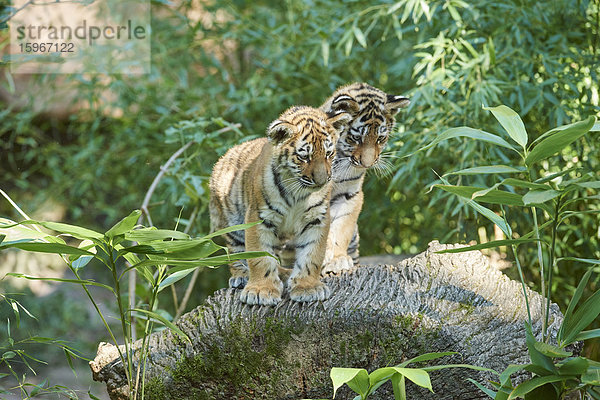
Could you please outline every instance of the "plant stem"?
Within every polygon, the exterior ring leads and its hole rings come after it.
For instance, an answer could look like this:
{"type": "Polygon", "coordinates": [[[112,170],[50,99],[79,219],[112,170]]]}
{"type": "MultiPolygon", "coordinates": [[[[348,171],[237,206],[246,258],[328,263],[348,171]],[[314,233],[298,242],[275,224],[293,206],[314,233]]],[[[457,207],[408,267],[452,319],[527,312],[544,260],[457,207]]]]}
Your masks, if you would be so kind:
{"type": "Polygon", "coordinates": [[[120,318],[122,327],[126,358],[127,358],[127,364],[125,370],[127,370],[129,387],[131,388],[133,376],[132,355],[129,340],[130,339],[129,332],[127,325],[127,317],[123,305],[120,287],[119,278],[117,274],[117,269],[112,251],[107,249],[107,253],[114,282],[117,302],[119,309],[120,318]]]}
{"type": "Polygon", "coordinates": [[[545,287],[545,275],[543,257],[541,244],[540,240],[539,229],[537,218],[537,211],[535,207],[531,207],[533,217],[535,233],[535,238],[538,239],[537,243],[538,257],[538,261],[540,268],[540,279],[542,299],[541,298],[542,319],[543,323],[542,330],[542,341],[546,341],[547,319],[546,320],[547,311],[544,305],[544,296],[546,292],[545,287]]]}
{"type": "Polygon", "coordinates": [[[549,268],[548,275],[548,283],[546,303],[546,315],[545,324],[547,327],[549,320],[549,315],[550,303],[552,287],[552,280],[554,265],[556,243],[556,239],[557,229],[559,222],[559,212],[561,204],[562,196],[561,194],[555,204],[555,215],[553,216],[552,233],[549,262],[548,263],[549,268]]]}
{"type": "Polygon", "coordinates": [[[528,317],[529,324],[532,325],[531,313],[529,303],[528,296],[526,291],[526,287],[521,265],[516,251],[516,247],[515,245],[511,245],[512,250],[514,255],[518,270],[521,282],[525,300],[528,317]]]}

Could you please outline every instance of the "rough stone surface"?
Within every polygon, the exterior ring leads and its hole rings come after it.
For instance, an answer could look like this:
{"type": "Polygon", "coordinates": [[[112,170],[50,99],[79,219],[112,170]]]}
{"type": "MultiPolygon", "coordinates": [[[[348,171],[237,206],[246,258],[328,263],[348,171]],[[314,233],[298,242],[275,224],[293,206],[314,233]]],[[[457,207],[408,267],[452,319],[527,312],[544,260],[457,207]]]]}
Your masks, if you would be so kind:
{"type": "MultiPolygon", "coordinates": [[[[332,388],[329,373],[332,366],[365,368],[369,371],[398,363],[425,352],[454,351],[461,354],[439,360],[444,364],[463,363],[486,367],[501,371],[509,364],[528,363],[524,329],[527,314],[521,286],[490,266],[486,258],[479,252],[435,254],[440,250],[457,246],[431,242],[427,251],[393,265],[362,266],[353,272],[324,279],[333,292],[328,301],[305,304],[293,302],[286,298],[275,307],[243,305],[239,300],[239,290],[221,289],[206,302],[180,319],[177,325],[192,339],[190,344],[167,330],[151,335],[144,399],[276,399],[331,398],[332,388]]],[[[448,369],[431,373],[435,394],[407,384],[408,398],[431,399],[485,399],[485,395],[465,379],[469,377],[483,383],[494,376],[488,373],[464,369],[448,369]]],[[[123,399],[129,393],[122,366],[115,358],[117,348],[101,343],[96,359],[90,363],[95,380],[106,382],[111,399],[123,399]]],[[[542,296],[529,290],[534,331],[540,334],[542,296]]],[[[562,318],[557,307],[552,306],[549,331],[554,338],[562,318]]],[[[392,399],[391,386],[387,382],[370,399],[392,399]]],[[[337,399],[353,399],[348,387],[338,390],[337,399]]]]}

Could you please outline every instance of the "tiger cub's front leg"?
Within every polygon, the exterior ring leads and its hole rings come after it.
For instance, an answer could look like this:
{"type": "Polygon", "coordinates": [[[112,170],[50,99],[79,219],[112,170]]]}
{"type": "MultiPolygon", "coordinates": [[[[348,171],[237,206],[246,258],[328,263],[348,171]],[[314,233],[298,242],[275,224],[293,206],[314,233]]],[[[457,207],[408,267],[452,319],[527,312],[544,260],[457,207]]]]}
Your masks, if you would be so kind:
{"type": "Polygon", "coordinates": [[[290,298],[295,301],[304,302],[327,299],[330,295],[330,291],[328,287],[320,281],[320,274],[325,252],[328,231],[330,222],[328,209],[325,213],[305,223],[297,237],[296,246],[296,258],[293,269],[287,282],[288,287],[290,291],[290,298]]]}
{"type": "MultiPolygon", "coordinates": [[[[248,268],[249,276],[246,285],[242,291],[240,298],[242,302],[252,305],[275,305],[281,300],[281,296],[283,289],[283,284],[278,275],[278,270],[279,264],[277,260],[271,257],[262,257],[248,260],[248,268]]],[[[276,235],[275,227],[267,221],[246,230],[245,235],[246,251],[266,251],[272,254],[276,252],[273,250],[279,246],[279,241],[276,235]]],[[[258,212],[254,209],[250,208],[247,214],[246,222],[259,220],[258,212]]]]}
{"type": "Polygon", "coordinates": [[[331,205],[331,217],[332,221],[330,226],[323,268],[321,272],[323,276],[330,274],[338,274],[343,271],[347,271],[354,268],[354,261],[352,257],[348,252],[349,246],[357,230],[357,220],[363,204],[363,192],[360,191],[352,195],[350,199],[343,197],[338,201],[334,198],[331,205]]]}

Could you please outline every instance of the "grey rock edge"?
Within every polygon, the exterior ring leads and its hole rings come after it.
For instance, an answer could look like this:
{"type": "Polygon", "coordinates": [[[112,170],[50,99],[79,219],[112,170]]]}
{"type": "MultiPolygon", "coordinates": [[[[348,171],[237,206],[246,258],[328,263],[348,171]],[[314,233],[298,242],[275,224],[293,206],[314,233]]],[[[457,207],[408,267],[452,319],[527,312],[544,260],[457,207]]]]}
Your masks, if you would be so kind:
{"type": "MultiPolygon", "coordinates": [[[[435,254],[440,250],[462,246],[440,244],[434,240],[426,251],[395,265],[360,266],[354,272],[326,278],[333,295],[327,301],[301,304],[285,298],[275,307],[247,306],[239,302],[240,290],[224,289],[217,292],[202,305],[182,317],[177,324],[191,339],[190,344],[168,330],[151,335],[144,398],[201,399],[278,399],[331,398],[332,387],[329,375],[332,366],[365,368],[370,372],[376,368],[394,365],[414,356],[428,352],[454,351],[460,353],[440,360],[443,364],[466,363],[501,371],[509,364],[520,364],[529,362],[525,340],[524,325],[527,315],[521,284],[510,279],[489,265],[487,258],[477,251],[452,254],[435,254]]],[[[494,374],[459,368],[431,372],[435,394],[407,383],[407,398],[432,399],[484,399],[485,395],[465,379],[471,378],[483,383],[494,378],[494,374]]],[[[96,360],[90,362],[94,380],[105,382],[111,399],[126,399],[129,392],[122,365],[117,358],[117,348],[101,342],[96,360]]],[[[538,293],[528,290],[535,334],[540,335],[543,298],[538,293]]],[[[562,319],[558,307],[552,304],[549,331],[554,339],[562,319]]],[[[393,399],[390,383],[378,389],[372,399],[393,399]]],[[[338,393],[336,399],[354,398],[345,386],[338,393]]]]}

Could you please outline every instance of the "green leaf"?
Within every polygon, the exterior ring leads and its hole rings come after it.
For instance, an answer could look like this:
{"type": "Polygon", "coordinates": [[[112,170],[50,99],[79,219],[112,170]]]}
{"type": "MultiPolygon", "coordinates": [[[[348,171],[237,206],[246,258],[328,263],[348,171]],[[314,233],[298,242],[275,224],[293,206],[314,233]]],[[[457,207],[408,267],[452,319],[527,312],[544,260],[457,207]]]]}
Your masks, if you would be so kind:
{"type": "Polygon", "coordinates": [[[574,184],[582,188],[591,189],[600,189],[600,181],[589,181],[587,182],[582,182],[574,184]]]}
{"type": "Polygon", "coordinates": [[[524,160],[527,165],[531,165],[535,163],[559,152],[571,143],[578,139],[589,131],[595,123],[595,117],[592,116],[587,119],[573,124],[568,128],[564,129],[553,135],[546,138],[537,144],[524,160]]]}
{"type": "Polygon", "coordinates": [[[576,166],[575,166],[562,171],[545,176],[536,180],[535,179],[535,183],[545,183],[550,181],[556,178],[560,177],[578,169],[580,167],[576,166]]]}
{"type": "Polygon", "coordinates": [[[172,331],[176,333],[186,340],[191,343],[190,338],[180,329],[173,323],[157,313],[142,309],[135,308],[130,310],[138,313],[144,314],[153,319],[158,321],[172,331]]]}
{"type": "Polygon", "coordinates": [[[536,204],[541,204],[546,202],[562,194],[560,191],[552,190],[531,190],[523,196],[522,200],[525,205],[536,204]]]}
{"type": "Polygon", "coordinates": [[[557,358],[570,357],[572,354],[572,352],[568,352],[556,346],[547,343],[541,342],[534,342],[534,348],[544,355],[553,358],[557,358]]]}
{"type": "MultiPolygon", "coordinates": [[[[557,337],[558,342],[562,345],[567,345],[573,342],[565,340],[567,336],[573,340],[580,332],[574,333],[570,331],[571,327],[577,322],[573,320],[573,313],[581,298],[593,271],[592,269],[588,269],[581,279],[576,289],[564,315],[563,321],[559,329],[557,337]]],[[[594,263],[599,260],[592,260],[566,257],[556,259],[556,263],[564,260],[575,261],[579,261],[587,263],[590,261],[594,263]]]]}
{"type": "Polygon", "coordinates": [[[521,173],[526,171],[526,169],[522,167],[516,168],[510,166],[502,165],[495,165],[493,166],[483,166],[468,168],[457,171],[444,174],[444,176],[453,175],[467,175],[490,174],[516,173],[521,173]]]}
{"type": "Polygon", "coordinates": [[[80,284],[88,286],[95,286],[104,288],[114,293],[114,289],[110,286],[89,280],[68,279],[58,278],[53,278],[35,277],[20,273],[7,273],[6,276],[12,276],[17,278],[21,278],[29,280],[34,280],[55,282],[80,284]]]}
{"type": "Polygon", "coordinates": [[[554,373],[556,369],[550,357],[543,354],[536,348],[535,344],[538,343],[533,335],[532,329],[528,322],[525,323],[526,331],[526,342],[529,352],[529,354],[532,364],[538,366],[549,373],[554,373]]]}
{"type": "Polygon", "coordinates": [[[404,157],[407,157],[418,152],[428,149],[436,145],[442,141],[447,140],[452,138],[463,137],[484,141],[516,151],[510,144],[500,137],[498,136],[484,131],[463,126],[463,127],[450,128],[439,135],[429,144],[404,157]]]}
{"type": "Polygon", "coordinates": [[[207,257],[223,248],[210,240],[198,239],[193,240],[182,240],[158,242],[127,247],[123,248],[123,251],[134,253],[143,254],[162,255],[172,259],[198,259],[207,257]]]}
{"type": "Polygon", "coordinates": [[[511,138],[521,146],[525,151],[528,139],[526,130],[522,121],[518,114],[515,111],[504,105],[501,105],[496,107],[483,107],[484,109],[492,112],[495,117],[505,129],[511,138]]]}
{"type": "Polygon", "coordinates": [[[210,234],[203,237],[202,239],[210,239],[214,237],[218,236],[231,232],[235,231],[244,230],[252,227],[261,223],[263,222],[261,221],[256,221],[258,222],[254,222],[243,224],[231,226],[214,232],[210,234]]]}
{"type": "Polygon", "coordinates": [[[507,185],[515,187],[520,187],[534,189],[545,190],[549,190],[553,188],[549,185],[537,183],[514,178],[507,178],[500,183],[503,185],[507,185]]]}
{"type": "Polygon", "coordinates": [[[367,42],[364,34],[360,28],[356,25],[354,25],[353,28],[354,35],[359,44],[364,48],[367,48],[367,42]]]}
{"type": "Polygon", "coordinates": [[[535,377],[518,385],[511,393],[508,398],[509,400],[521,397],[537,388],[549,383],[564,381],[575,378],[575,377],[564,376],[558,375],[549,375],[547,376],[539,377],[535,377]]]}
{"type": "Polygon", "coordinates": [[[324,66],[328,66],[329,59],[330,47],[329,42],[325,39],[323,39],[321,43],[321,46],[323,61],[324,66]]]}
{"type": "Polygon", "coordinates": [[[600,131],[600,122],[596,122],[590,130],[591,131],[596,132],[600,131]]]}
{"type": "Polygon", "coordinates": [[[169,286],[175,283],[184,278],[188,275],[193,272],[193,269],[186,269],[188,270],[184,270],[173,273],[166,277],[165,279],[160,282],[158,290],[159,292],[163,290],[164,288],[169,286]]]}
{"type": "Polygon", "coordinates": [[[93,256],[94,254],[85,250],[75,247],[64,244],[58,243],[33,243],[14,243],[4,244],[0,245],[0,250],[7,248],[15,248],[27,251],[46,253],[57,254],[89,255],[93,256]]]}
{"type": "Polygon", "coordinates": [[[583,374],[588,370],[589,364],[588,359],[581,357],[576,357],[574,358],[568,359],[559,366],[558,373],[561,375],[579,375],[583,374]]]}
{"type": "Polygon", "coordinates": [[[523,365],[509,364],[506,368],[500,375],[499,380],[500,380],[500,384],[503,388],[508,386],[508,384],[512,384],[510,380],[510,376],[515,373],[521,371],[527,367],[527,365],[523,365]]]}
{"type": "MultiPolygon", "coordinates": [[[[361,386],[366,386],[368,391],[369,382],[368,375],[367,371],[363,369],[351,368],[341,368],[335,367],[330,370],[330,375],[333,385],[334,390],[333,393],[333,399],[337,391],[341,386],[350,382],[356,379],[357,381],[352,385],[355,386],[359,382],[361,382],[361,386]]],[[[363,394],[358,391],[355,390],[356,393],[363,394]]],[[[351,387],[353,391],[355,389],[351,387]]]]}
{"type": "Polygon", "coordinates": [[[227,264],[233,261],[252,258],[265,257],[277,258],[266,252],[252,251],[248,252],[235,253],[227,255],[222,255],[196,260],[178,260],[166,259],[158,260],[154,259],[142,261],[125,270],[124,273],[134,268],[161,265],[170,265],[175,267],[170,270],[170,272],[175,272],[191,268],[201,267],[212,267],[227,264]]]}
{"type": "Polygon", "coordinates": [[[392,385],[394,396],[396,400],[406,400],[406,386],[405,379],[406,379],[403,375],[396,373],[391,377],[392,385]]]}
{"type": "Polygon", "coordinates": [[[492,248],[511,245],[518,245],[520,244],[541,241],[541,239],[527,238],[521,238],[517,239],[509,239],[492,241],[475,245],[465,247],[435,251],[440,254],[446,253],[460,253],[470,251],[492,248]]]}
{"type": "Polygon", "coordinates": [[[465,186],[443,185],[437,184],[436,187],[448,192],[468,199],[473,199],[477,198],[477,201],[494,204],[510,205],[519,206],[523,206],[522,196],[517,194],[495,189],[489,190],[481,187],[465,186]],[[477,193],[485,191],[487,192],[481,195],[477,195],[477,193]]]}
{"type": "Polygon", "coordinates": [[[419,362],[428,361],[451,355],[460,354],[456,352],[432,352],[430,353],[425,353],[405,361],[402,363],[397,365],[397,367],[405,367],[410,364],[413,363],[419,362]]]}
{"type": "Polygon", "coordinates": [[[136,241],[142,243],[153,241],[164,240],[168,239],[183,240],[189,240],[190,236],[187,234],[182,232],[171,230],[166,230],[151,228],[143,228],[134,230],[125,233],[125,240],[136,241]]]}
{"type": "Polygon", "coordinates": [[[134,210],[131,214],[124,218],[116,224],[105,233],[105,236],[111,239],[117,236],[122,235],[134,228],[141,214],[141,210],[134,210]]]}
{"type": "Polygon", "coordinates": [[[473,384],[483,392],[491,398],[494,399],[496,395],[496,392],[484,386],[480,383],[470,378],[467,378],[467,381],[471,382],[473,384]]]}
{"type": "MultiPolygon", "coordinates": [[[[0,230],[5,229],[14,228],[20,225],[37,225],[42,226],[48,229],[53,230],[62,234],[68,234],[79,239],[99,239],[103,237],[102,234],[89,229],[67,224],[54,222],[49,222],[30,220],[26,220],[18,223],[0,224],[0,230]]],[[[33,231],[25,227],[26,231],[30,231],[30,237],[35,238],[45,237],[49,234],[33,231]]],[[[4,221],[9,221],[7,220],[1,219],[4,221]]]]}
{"type": "Polygon", "coordinates": [[[392,367],[395,371],[399,373],[411,381],[419,386],[426,388],[433,392],[433,391],[429,375],[425,370],[421,369],[406,368],[396,367],[392,367]]]}
{"type": "Polygon", "coordinates": [[[592,329],[594,330],[584,331],[581,332],[576,336],[575,341],[582,341],[600,337],[600,329],[592,329]]]}
{"type": "MultiPolygon", "coordinates": [[[[581,380],[583,384],[591,385],[595,385],[596,386],[600,385],[600,368],[596,367],[590,367],[586,372],[586,373],[582,375],[581,380]]],[[[594,361],[589,361],[590,365],[594,361]]]]}
{"type": "Polygon", "coordinates": [[[600,313],[600,288],[591,296],[574,312],[572,317],[566,325],[564,343],[572,343],[579,334],[593,322],[594,322],[600,313]]]}

